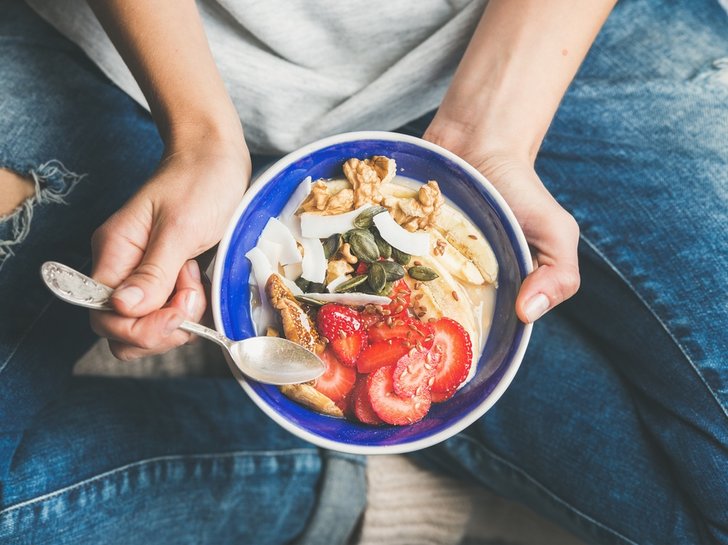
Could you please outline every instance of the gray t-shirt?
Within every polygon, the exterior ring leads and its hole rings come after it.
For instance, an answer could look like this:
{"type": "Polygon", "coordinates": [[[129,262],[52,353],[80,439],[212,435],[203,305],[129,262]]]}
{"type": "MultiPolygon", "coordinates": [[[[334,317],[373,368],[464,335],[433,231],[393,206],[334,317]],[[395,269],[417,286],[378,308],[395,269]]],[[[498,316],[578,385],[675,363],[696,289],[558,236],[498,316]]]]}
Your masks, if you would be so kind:
{"type": "MultiPolygon", "coordinates": [[[[485,0],[198,0],[198,5],[214,57],[243,123],[250,148],[255,152],[286,152],[324,136],[351,130],[393,129],[437,107],[485,5],[485,0]]],[[[146,108],[146,102],[135,81],[84,0],[27,0],[31,7],[80,47],[114,82],[146,108]]]]}

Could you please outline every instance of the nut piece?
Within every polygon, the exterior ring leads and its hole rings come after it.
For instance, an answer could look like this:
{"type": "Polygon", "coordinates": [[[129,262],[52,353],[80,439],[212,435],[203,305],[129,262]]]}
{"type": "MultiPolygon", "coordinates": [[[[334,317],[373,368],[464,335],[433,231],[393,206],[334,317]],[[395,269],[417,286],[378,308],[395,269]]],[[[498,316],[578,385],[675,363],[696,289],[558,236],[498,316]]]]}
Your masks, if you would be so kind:
{"type": "Polygon", "coordinates": [[[436,181],[429,181],[419,189],[417,197],[407,198],[389,197],[384,200],[383,205],[388,208],[396,222],[409,231],[415,231],[419,229],[425,229],[434,224],[444,202],[439,186],[436,181]]]}
{"type": "Polygon", "coordinates": [[[333,259],[328,262],[326,280],[325,282],[327,285],[336,278],[352,273],[354,269],[346,259],[333,259]]]}
{"type": "Polygon", "coordinates": [[[396,162],[392,159],[382,156],[374,156],[363,161],[355,158],[350,159],[343,164],[343,173],[352,186],[354,194],[353,206],[355,209],[367,203],[378,204],[383,200],[379,188],[383,183],[387,183],[396,175],[396,162]]]}
{"type": "Polygon", "coordinates": [[[329,193],[329,187],[323,180],[319,180],[312,185],[310,194],[299,207],[298,212],[318,212],[327,215],[339,214],[353,209],[354,195],[354,190],[345,188],[334,194],[329,193]]]}
{"type": "Polygon", "coordinates": [[[342,257],[347,263],[352,265],[358,263],[358,258],[351,253],[351,247],[349,243],[344,243],[340,249],[340,253],[342,257]]]}
{"type": "Polygon", "coordinates": [[[331,196],[326,205],[325,214],[330,215],[343,213],[353,209],[354,197],[354,191],[351,189],[343,189],[331,196]]]}

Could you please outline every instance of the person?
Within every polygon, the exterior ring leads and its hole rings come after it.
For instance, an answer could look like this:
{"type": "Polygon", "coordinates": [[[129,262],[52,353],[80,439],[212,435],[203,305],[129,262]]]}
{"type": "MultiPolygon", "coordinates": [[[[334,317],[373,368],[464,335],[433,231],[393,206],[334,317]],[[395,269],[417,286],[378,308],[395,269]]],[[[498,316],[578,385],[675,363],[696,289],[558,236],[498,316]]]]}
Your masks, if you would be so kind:
{"type": "Polygon", "coordinates": [[[331,132],[364,128],[394,129],[419,135],[454,152],[478,168],[502,193],[524,229],[536,269],[523,283],[515,310],[525,323],[538,320],[526,358],[513,385],[493,409],[461,435],[413,455],[423,464],[475,482],[526,504],[592,543],[728,543],[728,401],[726,273],[728,266],[728,15],[715,0],[592,2],[514,0],[402,3],[266,2],[194,2],[89,1],[133,77],[133,81],[78,2],[4,1],[0,4],[0,182],[3,186],[0,232],[0,543],[346,543],[364,506],[364,458],[319,449],[289,435],[259,413],[232,379],[120,380],[71,376],[72,366],[98,335],[108,338],[113,354],[124,361],[165,351],[190,340],[177,326],[184,319],[200,320],[207,303],[195,258],[216,244],[255,171],[272,156],[331,132]],[[89,330],[84,311],[53,300],[37,278],[39,265],[50,258],[87,271],[114,288],[114,313],[93,313],[89,330]]]}

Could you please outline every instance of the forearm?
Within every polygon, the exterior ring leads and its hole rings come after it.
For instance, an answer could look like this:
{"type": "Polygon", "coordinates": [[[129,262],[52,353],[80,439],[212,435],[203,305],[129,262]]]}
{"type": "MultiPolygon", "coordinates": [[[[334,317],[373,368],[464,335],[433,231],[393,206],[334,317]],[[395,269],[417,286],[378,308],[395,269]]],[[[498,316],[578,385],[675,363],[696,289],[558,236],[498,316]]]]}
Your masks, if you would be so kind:
{"type": "Polygon", "coordinates": [[[615,0],[595,0],[578,2],[570,0],[490,0],[456,73],[435,120],[429,130],[430,137],[447,145],[448,132],[459,132],[458,138],[465,136],[484,153],[499,154],[507,152],[533,161],[561,99],[604,21],[615,4],[615,0]]]}
{"type": "Polygon", "coordinates": [[[183,0],[150,2],[143,0],[88,0],[89,4],[102,24],[137,81],[149,104],[152,115],[168,148],[173,148],[180,139],[211,139],[243,145],[242,127],[213,59],[194,0],[183,0]]]}

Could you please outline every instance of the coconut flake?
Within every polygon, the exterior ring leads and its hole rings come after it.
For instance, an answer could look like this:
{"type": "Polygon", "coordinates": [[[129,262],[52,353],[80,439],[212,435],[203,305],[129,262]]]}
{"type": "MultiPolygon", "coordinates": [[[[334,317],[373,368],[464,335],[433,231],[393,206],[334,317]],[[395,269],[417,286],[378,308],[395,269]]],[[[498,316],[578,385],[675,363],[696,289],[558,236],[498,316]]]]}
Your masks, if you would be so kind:
{"type": "Polygon", "coordinates": [[[380,296],[363,293],[351,292],[353,293],[304,293],[303,295],[308,298],[321,301],[326,303],[331,302],[354,306],[363,306],[368,304],[379,305],[386,305],[391,303],[391,298],[384,296],[380,296]]]}
{"type": "Polygon", "coordinates": [[[279,276],[283,282],[294,295],[301,295],[302,291],[293,281],[281,275],[273,268],[260,248],[254,247],[245,254],[250,261],[252,266],[255,283],[261,288],[261,298],[265,298],[264,289],[267,282],[271,275],[275,274],[279,276]]]}
{"type": "Polygon", "coordinates": [[[281,212],[279,219],[290,231],[296,240],[300,241],[303,237],[301,230],[301,222],[300,217],[295,214],[296,211],[308,196],[311,190],[311,177],[307,176],[296,188],[281,212]]]}
{"type": "Polygon", "coordinates": [[[351,278],[351,276],[347,274],[343,275],[341,275],[332,280],[327,286],[328,292],[333,293],[338,286],[342,283],[351,278]]]}
{"type": "Polygon", "coordinates": [[[302,290],[295,284],[295,282],[279,274],[282,281],[291,292],[294,296],[303,294],[302,290]]]}
{"type": "Polygon", "coordinates": [[[301,242],[304,252],[302,263],[302,277],[310,282],[323,283],[327,272],[327,261],[325,257],[323,246],[318,238],[303,238],[301,242]]]}
{"type": "Polygon", "coordinates": [[[373,205],[367,204],[355,210],[341,214],[325,215],[308,212],[301,214],[301,232],[304,237],[322,239],[337,233],[343,233],[354,228],[353,221],[365,210],[373,205]]]}
{"type": "Polygon", "coordinates": [[[256,248],[260,249],[267,259],[272,269],[277,270],[278,265],[281,261],[282,247],[281,245],[268,239],[260,238],[257,243],[256,248]]]}
{"type": "Polygon", "coordinates": [[[284,265],[294,263],[301,262],[302,257],[297,247],[296,241],[291,232],[285,225],[275,218],[270,218],[267,223],[260,236],[259,243],[261,239],[268,240],[281,246],[281,250],[280,263],[284,265]]]}
{"type": "Polygon", "coordinates": [[[420,256],[427,255],[430,249],[429,240],[429,234],[425,232],[410,232],[401,227],[394,219],[389,212],[382,212],[373,216],[373,221],[383,239],[391,245],[401,251],[414,256],[420,256]]]}
{"type": "Polygon", "coordinates": [[[290,280],[295,280],[302,275],[302,263],[294,263],[293,264],[283,265],[284,277],[290,280]]]}
{"type": "Polygon", "coordinates": [[[311,176],[307,176],[296,188],[290,197],[280,214],[280,219],[283,220],[289,217],[294,216],[296,211],[307,197],[310,194],[312,182],[311,176]]]}
{"type": "Polygon", "coordinates": [[[260,248],[256,246],[247,252],[245,255],[251,262],[253,275],[255,282],[258,286],[264,287],[270,275],[274,274],[275,272],[265,254],[260,248]]]}

